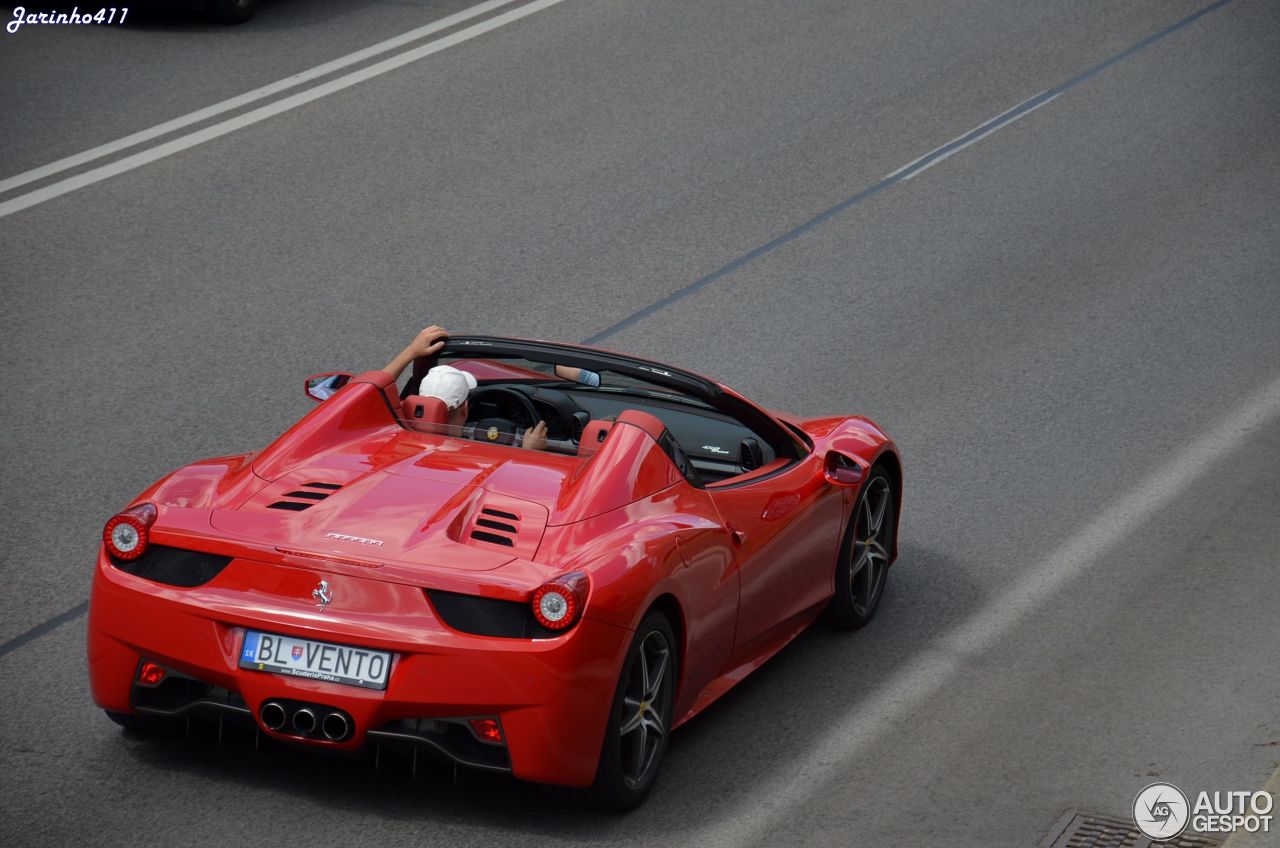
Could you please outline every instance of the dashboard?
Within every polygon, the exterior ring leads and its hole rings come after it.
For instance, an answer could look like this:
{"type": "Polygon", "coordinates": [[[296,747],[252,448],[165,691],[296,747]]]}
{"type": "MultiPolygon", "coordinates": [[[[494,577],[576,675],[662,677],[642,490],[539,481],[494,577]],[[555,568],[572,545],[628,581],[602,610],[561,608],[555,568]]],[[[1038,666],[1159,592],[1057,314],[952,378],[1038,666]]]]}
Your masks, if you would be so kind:
{"type": "Polygon", "coordinates": [[[751,430],[735,420],[710,409],[701,409],[675,401],[668,401],[635,393],[585,388],[560,389],[505,382],[484,384],[473,391],[469,406],[468,423],[499,420],[511,422],[520,432],[533,426],[539,419],[546,422],[549,442],[559,442],[574,450],[583,428],[591,419],[612,419],[628,409],[639,409],[660,418],[704,481],[710,482],[721,480],[774,461],[774,450],[751,430]],[[538,419],[530,418],[530,407],[537,413],[538,419]],[[529,402],[523,403],[517,393],[529,402]]]}

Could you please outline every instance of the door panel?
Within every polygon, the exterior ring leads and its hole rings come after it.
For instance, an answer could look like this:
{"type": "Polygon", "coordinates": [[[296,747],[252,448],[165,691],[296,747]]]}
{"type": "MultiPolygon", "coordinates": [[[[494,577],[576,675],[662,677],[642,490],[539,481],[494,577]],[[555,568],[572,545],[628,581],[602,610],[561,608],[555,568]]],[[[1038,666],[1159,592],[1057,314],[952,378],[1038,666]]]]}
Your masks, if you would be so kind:
{"type": "Polygon", "coordinates": [[[738,663],[753,656],[774,637],[774,631],[788,620],[827,598],[832,591],[835,559],[842,529],[843,491],[824,481],[821,458],[810,455],[779,475],[733,488],[708,490],[734,542],[734,554],[739,565],[740,596],[733,662],[738,663]]]}

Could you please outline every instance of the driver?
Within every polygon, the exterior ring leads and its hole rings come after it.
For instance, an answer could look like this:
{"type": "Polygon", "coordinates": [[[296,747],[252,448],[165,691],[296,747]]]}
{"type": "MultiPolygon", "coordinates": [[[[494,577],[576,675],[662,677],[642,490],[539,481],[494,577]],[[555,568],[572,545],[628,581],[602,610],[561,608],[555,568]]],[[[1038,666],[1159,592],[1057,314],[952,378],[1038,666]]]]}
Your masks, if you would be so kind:
{"type": "MultiPolygon", "coordinates": [[[[477,386],[474,375],[447,365],[436,365],[421,380],[418,392],[422,396],[439,398],[449,410],[448,424],[462,434],[469,410],[469,392],[477,386]]],[[[435,324],[419,332],[412,342],[386,365],[382,370],[397,380],[405,367],[415,359],[433,354],[442,348],[448,332],[435,324]]],[[[545,450],[547,445],[547,424],[540,419],[534,426],[525,431],[520,447],[535,450],[545,450]]]]}

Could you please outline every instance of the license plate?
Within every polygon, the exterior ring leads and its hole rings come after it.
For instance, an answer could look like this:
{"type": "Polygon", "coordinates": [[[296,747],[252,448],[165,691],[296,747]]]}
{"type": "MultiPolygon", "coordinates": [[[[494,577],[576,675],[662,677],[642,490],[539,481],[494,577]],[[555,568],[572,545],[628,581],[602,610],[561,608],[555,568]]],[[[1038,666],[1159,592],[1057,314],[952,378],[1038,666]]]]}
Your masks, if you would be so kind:
{"type": "Polygon", "coordinates": [[[391,663],[391,653],[250,630],[246,632],[239,662],[239,667],[383,691],[386,687],[391,663]]]}

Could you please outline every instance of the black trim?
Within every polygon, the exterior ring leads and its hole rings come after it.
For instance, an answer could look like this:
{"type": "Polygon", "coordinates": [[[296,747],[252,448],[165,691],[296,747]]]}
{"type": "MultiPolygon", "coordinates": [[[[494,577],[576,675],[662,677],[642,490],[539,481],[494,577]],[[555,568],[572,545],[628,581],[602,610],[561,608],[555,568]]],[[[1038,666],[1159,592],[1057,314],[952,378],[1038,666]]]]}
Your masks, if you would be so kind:
{"type": "Polygon", "coordinates": [[[514,541],[507,537],[496,534],[478,530],[472,530],[471,537],[477,540],[509,547],[514,547],[514,541]]]}
{"type": "MultiPolygon", "coordinates": [[[[458,764],[487,771],[507,773],[511,771],[510,759],[506,746],[479,740],[470,727],[468,718],[408,718],[396,720],[367,731],[366,737],[378,745],[403,745],[426,750],[458,764]]],[[[475,716],[475,718],[497,718],[494,716],[475,716]]]]}
{"type": "Polygon", "coordinates": [[[667,455],[675,467],[690,484],[698,488],[704,488],[705,484],[694,466],[669,430],[664,429],[658,441],[659,445],[667,455]]]}
{"type": "Polygon", "coordinates": [[[426,589],[426,594],[436,614],[446,625],[455,630],[473,635],[509,638],[549,638],[561,635],[566,631],[551,631],[541,626],[534,617],[530,604],[526,602],[511,601],[432,589],[426,589]]]}
{"type": "Polygon", "coordinates": [[[302,484],[305,488],[306,487],[330,490],[337,490],[342,488],[342,484],[338,484],[325,482],[309,482],[302,484]]]}
{"type": "Polygon", "coordinates": [[[301,511],[309,508],[315,504],[307,502],[293,501],[279,501],[268,504],[267,508],[273,509],[293,511],[301,511]]]}
{"type": "Polygon", "coordinates": [[[478,518],[475,523],[477,526],[486,527],[492,529],[499,530],[511,533],[518,533],[518,528],[510,524],[483,518],[478,518]]]}
{"type": "Polygon", "coordinates": [[[285,494],[284,497],[291,497],[319,501],[326,499],[330,495],[325,492],[312,492],[300,490],[295,490],[285,494]]]}
{"type": "Polygon", "coordinates": [[[507,519],[513,521],[519,521],[520,517],[516,514],[509,512],[488,507],[486,507],[481,509],[481,513],[484,514],[507,519]]]}
{"type": "Polygon", "coordinates": [[[204,585],[213,579],[231,562],[232,558],[196,551],[153,544],[148,547],[141,557],[131,561],[123,561],[111,558],[112,564],[117,568],[133,575],[167,585],[188,588],[204,585]]]}

